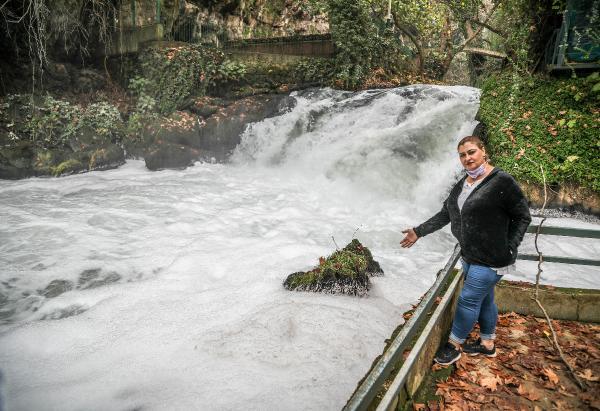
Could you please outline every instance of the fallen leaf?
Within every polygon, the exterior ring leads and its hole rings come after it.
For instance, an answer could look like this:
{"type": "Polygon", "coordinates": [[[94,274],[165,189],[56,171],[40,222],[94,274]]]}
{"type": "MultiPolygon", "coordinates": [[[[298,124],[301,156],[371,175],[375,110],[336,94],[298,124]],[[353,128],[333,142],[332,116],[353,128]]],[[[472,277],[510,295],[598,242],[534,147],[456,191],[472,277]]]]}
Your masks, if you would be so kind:
{"type": "Polygon", "coordinates": [[[556,410],[565,410],[570,409],[572,408],[568,407],[567,402],[562,400],[555,400],[554,402],[556,410]]]}
{"type": "Polygon", "coordinates": [[[467,358],[467,356],[463,355],[456,363],[457,370],[458,369],[464,369],[466,368],[468,363],[467,358]]]}
{"type": "Polygon", "coordinates": [[[516,377],[512,376],[508,376],[510,377],[505,378],[504,383],[507,385],[515,386],[519,386],[519,381],[516,377]]]}
{"type": "Polygon", "coordinates": [[[499,381],[499,378],[495,376],[490,376],[492,377],[487,377],[483,378],[479,381],[479,385],[483,386],[482,387],[490,389],[492,391],[496,391],[497,389],[497,385],[499,381]]]}
{"type": "Polygon", "coordinates": [[[413,406],[413,410],[418,411],[426,410],[427,407],[426,406],[424,403],[414,403],[413,406]]]}
{"type": "Polygon", "coordinates": [[[438,371],[445,368],[445,367],[437,363],[434,363],[431,368],[432,371],[438,371]]]}
{"type": "Polygon", "coordinates": [[[591,382],[595,382],[600,380],[600,377],[596,376],[593,375],[591,369],[586,369],[582,372],[584,373],[577,373],[577,375],[586,380],[591,382]]]}
{"type": "Polygon", "coordinates": [[[444,403],[437,401],[430,400],[432,401],[427,401],[427,405],[431,411],[440,411],[444,409],[444,403]]]}
{"type": "Polygon", "coordinates": [[[543,374],[547,376],[549,381],[554,384],[556,384],[559,382],[559,378],[555,372],[548,368],[543,368],[543,371],[542,369],[543,374]]]}
{"type": "Polygon", "coordinates": [[[541,398],[540,394],[535,391],[534,389],[525,387],[524,385],[519,385],[517,392],[522,396],[530,400],[531,401],[536,401],[540,399],[541,398]]]}

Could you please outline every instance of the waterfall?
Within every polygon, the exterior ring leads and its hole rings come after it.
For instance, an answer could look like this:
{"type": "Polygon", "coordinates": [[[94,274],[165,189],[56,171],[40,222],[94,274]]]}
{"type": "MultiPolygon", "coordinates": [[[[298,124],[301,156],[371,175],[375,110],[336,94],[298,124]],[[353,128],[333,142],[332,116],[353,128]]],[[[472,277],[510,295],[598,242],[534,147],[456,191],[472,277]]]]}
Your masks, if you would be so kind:
{"type": "Polygon", "coordinates": [[[249,126],[228,164],[199,163],[185,170],[146,171],[142,161],[130,161],[120,169],[56,178],[34,178],[18,181],[0,181],[0,371],[4,376],[5,405],[10,410],[49,409],[258,409],[314,410],[340,409],[402,318],[401,314],[429,288],[455,241],[446,228],[409,250],[400,249],[401,229],[417,224],[436,212],[460,170],[455,143],[474,128],[479,92],[474,88],[419,85],[388,90],[370,90],[354,93],[322,89],[294,93],[295,103],[286,113],[249,126]],[[307,269],[336,249],[332,237],[341,247],[355,236],[370,249],[387,274],[374,278],[369,297],[361,298],[284,291],[282,281],[289,273],[307,269]]]}

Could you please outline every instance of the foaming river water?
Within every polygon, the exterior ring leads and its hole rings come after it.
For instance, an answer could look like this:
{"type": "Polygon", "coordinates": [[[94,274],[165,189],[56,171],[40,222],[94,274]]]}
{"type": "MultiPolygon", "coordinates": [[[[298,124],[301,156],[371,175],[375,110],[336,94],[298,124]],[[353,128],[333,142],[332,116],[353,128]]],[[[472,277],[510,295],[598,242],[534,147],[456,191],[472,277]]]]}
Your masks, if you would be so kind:
{"type": "Polygon", "coordinates": [[[229,165],[200,163],[185,170],[148,171],[142,161],[130,161],[119,169],[58,178],[0,181],[0,364],[6,408],[10,410],[230,410],[324,410],[341,408],[407,309],[430,287],[454,244],[448,229],[435,233],[408,250],[399,249],[400,229],[412,226],[436,212],[460,170],[455,153],[456,140],[472,131],[480,93],[475,88],[415,86],[353,93],[317,90],[295,94],[296,104],[288,113],[249,126],[229,165]],[[281,283],[289,273],[306,269],[336,248],[349,242],[354,235],[370,248],[384,270],[367,298],[287,292],[281,283]]]}

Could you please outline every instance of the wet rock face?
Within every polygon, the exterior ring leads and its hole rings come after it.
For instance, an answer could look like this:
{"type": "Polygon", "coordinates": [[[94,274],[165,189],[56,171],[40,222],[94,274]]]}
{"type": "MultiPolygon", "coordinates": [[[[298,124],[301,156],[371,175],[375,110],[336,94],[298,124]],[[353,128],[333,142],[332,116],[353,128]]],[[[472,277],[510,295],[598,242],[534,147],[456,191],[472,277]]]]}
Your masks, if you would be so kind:
{"type": "Polygon", "coordinates": [[[173,168],[178,169],[187,167],[197,160],[214,160],[220,162],[225,162],[233,150],[240,142],[242,134],[247,124],[280,114],[291,106],[295,100],[287,95],[264,95],[250,97],[227,104],[214,105],[203,101],[197,104],[192,104],[189,112],[176,112],[165,118],[159,119],[146,127],[144,141],[154,141],[144,155],[147,167],[151,170],[156,170],[173,168]]]}
{"type": "Polygon", "coordinates": [[[200,151],[188,146],[170,143],[164,141],[151,146],[144,157],[147,169],[154,171],[164,169],[183,169],[193,164],[194,161],[200,157],[200,151]]]}
{"type": "Polygon", "coordinates": [[[29,177],[35,174],[31,166],[34,153],[34,149],[33,145],[27,142],[22,142],[13,147],[0,149],[0,178],[5,179],[17,179],[29,177]]]}
{"type": "Polygon", "coordinates": [[[372,259],[371,252],[356,239],[355,239],[344,248],[335,252],[327,258],[320,257],[318,266],[308,272],[298,272],[290,274],[283,283],[284,287],[289,290],[320,292],[332,294],[344,294],[356,296],[362,296],[367,294],[371,286],[369,277],[375,275],[384,275],[379,263],[372,259]]]}
{"type": "Polygon", "coordinates": [[[73,283],[67,280],[53,280],[42,290],[39,291],[40,294],[47,298],[54,298],[64,293],[73,289],[73,283]]]}
{"type": "Polygon", "coordinates": [[[267,118],[280,114],[293,104],[294,99],[286,95],[267,95],[263,96],[255,96],[236,101],[229,105],[220,109],[208,118],[199,133],[200,137],[197,147],[220,162],[226,160],[233,150],[240,142],[241,136],[246,126],[250,123],[261,121],[267,118]]]}

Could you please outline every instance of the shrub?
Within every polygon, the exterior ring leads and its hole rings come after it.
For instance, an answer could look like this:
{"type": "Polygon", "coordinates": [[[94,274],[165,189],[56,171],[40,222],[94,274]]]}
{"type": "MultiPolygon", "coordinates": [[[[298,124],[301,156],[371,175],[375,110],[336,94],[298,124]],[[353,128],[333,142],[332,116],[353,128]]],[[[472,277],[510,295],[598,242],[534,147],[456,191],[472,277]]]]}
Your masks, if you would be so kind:
{"type": "Polygon", "coordinates": [[[219,78],[219,68],[224,59],[223,53],[215,48],[197,44],[187,44],[181,46],[164,48],[150,47],[144,50],[139,57],[139,75],[130,80],[129,87],[138,98],[138,108],[148,111],[155,108],[162,114],[167,114],[176,110],[192,93],[204,94],[208,86],[219,78]],[[150,99],[156,102],[156,108],[150,99]]]}
{"type": "Polygon", "coordinates": [[[507,75],[500,75],[489,78],[483,85],[480,110],[480,118],[487,125],[492,161],[519,179],[541,183],[542,177],[538,164],[543,166],[547,183],[554,184],[572,182],[600,192],[600,111],[598,103],[598,75],[594,74],[588,78],[552,79],[541,77],[519,78],[507,75]]]}

